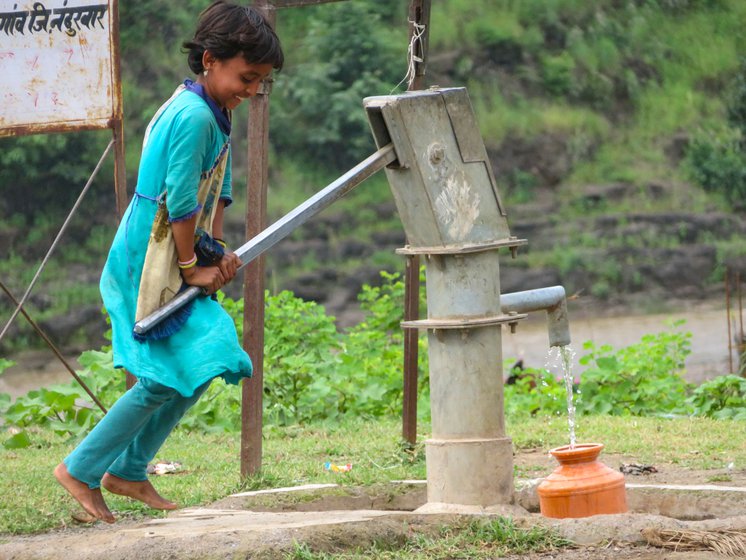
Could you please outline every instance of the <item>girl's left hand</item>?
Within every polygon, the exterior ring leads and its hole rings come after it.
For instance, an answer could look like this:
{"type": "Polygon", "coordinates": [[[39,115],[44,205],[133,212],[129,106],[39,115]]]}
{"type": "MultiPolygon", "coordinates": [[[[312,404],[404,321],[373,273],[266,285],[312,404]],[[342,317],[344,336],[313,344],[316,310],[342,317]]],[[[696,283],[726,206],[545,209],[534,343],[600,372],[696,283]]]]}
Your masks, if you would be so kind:
{"type": "Polygon", "coordinates": [[[242,263],[238,256],[227,248],[223,257],[219,262],[217,266],[219,267],[225,279],[226,283],[231,281],[236,275],[238,269],[242,263]]]}

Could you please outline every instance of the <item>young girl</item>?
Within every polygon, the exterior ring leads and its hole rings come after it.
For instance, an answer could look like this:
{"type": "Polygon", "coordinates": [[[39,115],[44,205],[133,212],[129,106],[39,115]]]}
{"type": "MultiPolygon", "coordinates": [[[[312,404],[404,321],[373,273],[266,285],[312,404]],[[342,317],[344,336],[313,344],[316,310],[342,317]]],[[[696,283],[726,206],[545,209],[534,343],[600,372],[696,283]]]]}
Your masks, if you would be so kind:
{"type": "Polygon", "coordinates": [[[283,65],[284,58],[278,38],[258,10],[217,0],[201,14],[193,40],[185,43],[189,66],[198,76],[196,82],[187,79],[154,116],[145,134],[136,192],[118,228],[100,281],[101,293],[112,324],[114,364],[139,378],[72,453],[53,471],[58,481],[92,517],[112,523],[115,519],[105,502],[100,489],[137,499],[156,509],[175,509],[177,505],[161,497],[147,479],[146,468],[173,428],[217,376],[232,384],[252,374],[251,361],[239,344],[232,320],[213,298],[202,297],[143,337],[133,335],[133,324],[167,302],[186,285],[202,287],[210,295],[235,277],[240,261],[232,252],[217,250],[217,262],[197,261],[195,238],[223,246],[223,211],[231,202],[230,111],[256,93],[262,82],[283,65]]]}

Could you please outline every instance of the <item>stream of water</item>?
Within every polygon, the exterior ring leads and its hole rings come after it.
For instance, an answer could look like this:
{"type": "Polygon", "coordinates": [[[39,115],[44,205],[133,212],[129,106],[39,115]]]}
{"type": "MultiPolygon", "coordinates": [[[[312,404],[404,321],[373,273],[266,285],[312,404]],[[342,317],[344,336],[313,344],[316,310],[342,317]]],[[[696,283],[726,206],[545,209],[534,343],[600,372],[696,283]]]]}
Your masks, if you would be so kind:
{"type": "Polygon", "coordinates": [[[573,361],[575,353],[571,346],[554,347],[550,348],[546,365],[546,369],[550,371],[559,368],[562,372],[566,393],[566,397],[569,440],[570,449],[574,449],[576,444],[576,411],[574,401],[574,389],[575,379],[573,369],[573,361]]]}

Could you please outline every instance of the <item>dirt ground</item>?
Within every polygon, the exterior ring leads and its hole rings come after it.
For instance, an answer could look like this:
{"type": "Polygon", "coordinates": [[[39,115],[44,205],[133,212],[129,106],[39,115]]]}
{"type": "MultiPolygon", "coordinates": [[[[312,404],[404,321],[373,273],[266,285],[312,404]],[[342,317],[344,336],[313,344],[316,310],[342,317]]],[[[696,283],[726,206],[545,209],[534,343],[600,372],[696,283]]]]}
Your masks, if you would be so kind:
{"type": "MultiPolygon", "coordinates": [[[[342,487],[225,498],[201,509],[183,510],[164,518],[144,522],[124,519],[112,526],[101,523],[85,527],[75,526],[39,535],[20,537],[0,536],[0,560],[112,560],[283,559],[299,542],[316,551],[336,552],[368,547],[375,543],[394,546],[419,533],[436,535],[442,526],[463,523],[463,517],[451,514],[420,514],[413,511],[426,501],[425,484],[410,483],[362,488],[342,487]]],[[[507,510],[521,528],[540,525],[553,527],[578,546],[557,551],[511,556],[507,558],[531,560],[653,560],[699,560],[728,558],[711,550],[683,552],[650,546],[640,532],[650,528],[683,531],[703,531],[715,536],[722,530],[738,531],[746,538],[746,475],[744,469],[696,471],[666,464],[653,466],[658,472],[625,475],[630,513],[577,519],[550,520],[538,514],[538,503],[529,490],[517,494],[517,503],[524,507],[507,510]],[[688,498],[670,499],[664,490],[642,494],[632,488],[641,485],[722,487],[723,492],[696,491],[688,498]],[[668,515],[661,514],[662,508],[667,508],[668,515]]],[[[534,472],[538,477],[552,469],[555,460],[538,450],[516,454],[515,463],[520,477],[515,486],[532,488],[526,481],[534,472]]],[[[604,453],[600,459],[615,470],[619,465],[634,463],[634,458],[604,453]]]]}

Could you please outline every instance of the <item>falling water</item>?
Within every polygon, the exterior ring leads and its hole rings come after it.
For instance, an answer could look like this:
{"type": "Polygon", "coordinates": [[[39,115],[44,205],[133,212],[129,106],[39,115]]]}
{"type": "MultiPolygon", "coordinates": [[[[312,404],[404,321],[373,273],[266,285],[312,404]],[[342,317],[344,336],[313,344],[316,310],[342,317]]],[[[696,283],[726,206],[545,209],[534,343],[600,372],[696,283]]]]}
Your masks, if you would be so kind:
{"type": "Polygon", "coordinates": [[[550,350],[550,363],[559,364],[562,370],[566,393],[568,416],[568,424],[570,444],[571,449],[575,448],[576,440],[575,429],[576,425],[575,412],[575,407],[573,397],[573,386],[574,378],[572,372],[572,366],[575,353],[573,349],[569,346],[552,347],[550,350]]]}

